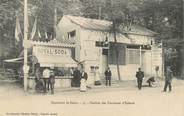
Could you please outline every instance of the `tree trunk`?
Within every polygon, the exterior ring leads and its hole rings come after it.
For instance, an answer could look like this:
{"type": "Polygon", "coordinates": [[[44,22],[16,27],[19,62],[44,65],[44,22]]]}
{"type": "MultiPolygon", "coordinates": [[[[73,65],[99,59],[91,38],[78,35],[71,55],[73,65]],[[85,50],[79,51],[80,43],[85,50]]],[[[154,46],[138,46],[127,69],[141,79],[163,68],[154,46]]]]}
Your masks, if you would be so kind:
{"type": "Polygon", "coordinates": [[[117,47],[117,43],[116,34],[116,29],[115,20],[113,20],[113,31],[114,37],[115,47],[116,61],[117,67],[118,79],[121,80],[120,72],[119,65],[119,51],[117,47]]]}
{"type": "MultiPolygon", "coordinates": [[[[184,80],[184,62],[182,64],[182,66],[181,71],[182,69],[181,74],[181,78],[182,76],[184,80]]],[[[184,47],[183,48],[182,46],[182,51],[180,55],[181,55],[182,59],[182,62],[183,60],[184,61],[184,47]]],[[[183,47],[184,45],[184,44],[183,42],[183,47]]]]}

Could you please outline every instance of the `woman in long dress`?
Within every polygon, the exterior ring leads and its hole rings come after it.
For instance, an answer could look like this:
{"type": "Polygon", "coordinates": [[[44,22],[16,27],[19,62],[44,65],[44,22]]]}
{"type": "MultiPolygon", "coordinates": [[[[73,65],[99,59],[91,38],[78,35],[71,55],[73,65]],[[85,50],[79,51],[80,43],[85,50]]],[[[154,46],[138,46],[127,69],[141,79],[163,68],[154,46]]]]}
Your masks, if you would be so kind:
{"type": "Polygon", "coordinates": [[[100,79],[99,68],[97,67],[95,67],[94,74],[95,80],[94,84],[97,85],[101,85],[100,79]]]}

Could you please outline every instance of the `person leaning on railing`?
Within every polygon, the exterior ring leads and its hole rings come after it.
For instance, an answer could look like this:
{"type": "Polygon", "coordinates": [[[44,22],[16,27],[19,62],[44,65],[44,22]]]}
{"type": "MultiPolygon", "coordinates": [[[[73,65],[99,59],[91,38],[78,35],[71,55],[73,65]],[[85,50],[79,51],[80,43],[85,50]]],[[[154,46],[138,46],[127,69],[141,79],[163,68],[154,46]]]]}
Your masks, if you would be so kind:
{"type": "Polygon", "coordinates": [[[55,74],[53,68],[50,72],[49,85],[50,85],[51,93],[52,94],[54,94],[54,90],[55,78],[55,74]]]}

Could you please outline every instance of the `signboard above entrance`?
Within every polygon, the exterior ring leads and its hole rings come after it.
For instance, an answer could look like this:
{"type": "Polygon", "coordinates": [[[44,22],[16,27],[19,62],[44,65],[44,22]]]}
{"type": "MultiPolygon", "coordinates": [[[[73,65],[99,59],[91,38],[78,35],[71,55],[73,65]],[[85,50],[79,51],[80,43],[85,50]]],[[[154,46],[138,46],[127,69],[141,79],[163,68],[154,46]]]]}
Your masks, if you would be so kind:
{"type": "Polygon", "coordinates": [[[36,58],[37,60],[36,62],[40,63],[40,66],[43,67],[76,67],[77,65],[77,63],[72,59],[71,54],[71,49],[67,48],[58,47],[42,46],[33,46],[33,54],[36,58]]]}
{"type": "Polygon", "coordinates": [[[67,56],[71,56],[70,50],[66,48],[62,48],[50,47],[40,46],[36,46],[34,49],[35,53],[39,55],[51,55],[64,56],[62,55],[67,56]]]}

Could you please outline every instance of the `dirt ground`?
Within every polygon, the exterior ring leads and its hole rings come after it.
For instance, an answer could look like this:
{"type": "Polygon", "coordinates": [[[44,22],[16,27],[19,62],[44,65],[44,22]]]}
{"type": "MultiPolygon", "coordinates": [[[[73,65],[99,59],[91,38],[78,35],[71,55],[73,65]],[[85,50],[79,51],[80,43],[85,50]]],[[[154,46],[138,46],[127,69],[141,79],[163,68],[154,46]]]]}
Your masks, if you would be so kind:
{"type": "Polygon", "coordinates": [[[109,116],[184,116],[184,81],[174,79],[173,82],[173,88],[172,92],[162,92],[163,87],[165,82],[159,82],[159,86],[150,88],[148,87],[143,87],[142,90],[138,90],[135,82],[126,83],[124,86],[119,86],[105,87],[105,86],[97,88],[93,88],[85,92],[80,92],[79,89],[67,90],[56,90],[54,95],[49,94],[43,94],[31,92],[25,94],[21,86],[11,80],[0,80],[0,116],[96,116],[100,115],[109,116]]]}

